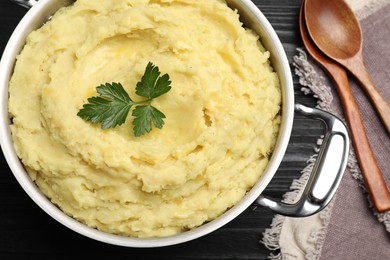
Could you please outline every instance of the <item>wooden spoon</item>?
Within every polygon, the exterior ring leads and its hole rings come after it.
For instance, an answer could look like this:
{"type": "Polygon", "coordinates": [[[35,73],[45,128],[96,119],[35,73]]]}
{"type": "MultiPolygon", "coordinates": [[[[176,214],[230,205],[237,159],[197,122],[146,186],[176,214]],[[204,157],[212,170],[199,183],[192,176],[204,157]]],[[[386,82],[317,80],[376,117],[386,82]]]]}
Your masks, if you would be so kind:
{"type": "Polygon", "coordinates": [[[358,80],[367,94],[378,114],[388,134],[390,134],[390,106],[378,90],[372,80],[363,62],[362,49],[362,34],[359,22],[350,7],[342,0],[306,0],[304,5],[306,26],[312,39],[320,50],[329,57],[341,64],[351,72],[358,80]]]}
{"type": "Polygon", "coordinates": [[[322,67],[328,74],[337,88],[346,118],[352,138],[358,161],[362,171],[363,175],[374,205],[377,211],[382,212],[390,210],[390,193],[387,187],[376,161],[369,143],[361,118],[359,111],[349,86],[347,74],[343,67],[327,57],[315,46],[308,33],[305,22],[303,7],[305,0],[303,0],[299,18],[299,24],[302,40],[308,52],[322,67]]]}

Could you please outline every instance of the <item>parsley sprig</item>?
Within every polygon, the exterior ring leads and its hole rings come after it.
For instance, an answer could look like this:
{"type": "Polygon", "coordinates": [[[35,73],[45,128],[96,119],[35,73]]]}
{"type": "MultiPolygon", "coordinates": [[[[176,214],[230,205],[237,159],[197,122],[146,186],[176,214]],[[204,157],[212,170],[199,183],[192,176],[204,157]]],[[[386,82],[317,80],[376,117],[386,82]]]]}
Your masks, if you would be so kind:
{"type": "Polygon", "coordinates": [[[77,115],[82,118],[93,123],[101,123],[102,129],[114,128],[118,125],[122,125],[126,121],[128,114],[133,106],[136,106],[131,115],[134,117],[133,124],[133,130],[136,137],[149,133],[152,129],[152,124],[159,129],[163,128],[164,123],[163,119],[167,117],[160,111],[151,105],[152,100],[168,92],[171,88],[171,83],[168,73],[160,77],[160,69],[152,63],[149,62],[141,79],[136,85],[136,94],[147,99],[145,100],[136,102],[132,100],[121,84],[122,83],[105,83],[95,88],[100,96],[88,98],[88,103],[83,105],[77,115]]]}

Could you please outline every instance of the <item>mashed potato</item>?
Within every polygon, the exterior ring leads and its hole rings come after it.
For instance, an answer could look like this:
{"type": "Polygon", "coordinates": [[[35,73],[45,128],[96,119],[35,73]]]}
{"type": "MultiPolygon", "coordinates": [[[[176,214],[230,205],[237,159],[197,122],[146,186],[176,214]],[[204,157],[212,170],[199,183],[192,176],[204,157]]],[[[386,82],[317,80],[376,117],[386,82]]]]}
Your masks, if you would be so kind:
{"type": "Polygon", "coordinates": [[[221,0],[77,0],[73,6],[60,9],[49,22],[29,35],[27,43],[19,57],[10,84],[9,111],[13,121],[11,128],[16,150],[31,177],[46,196],[67,214],[92,227],[111,233],[135,237],[157,237],[173,235],[191,229],[216,218],[242,199],[263,173],[274,147],[280,121],[281,92],[277,75],[270,66],[269,55],[253,32],[242,27],[237,12],[232,10],[221,0]],[[153,105],[166,114],[165,126],[141,137],[133,137],[131,112],[125,124],[112,129],[105,130],[80,118],[77,114],[89,97],[97,95],[96,86],[108,82],[121,82],[130,96],[136,99],[135,86],[142,76],[149,60],[157,65],[163,74],[168,73],[172,81],[171,91],[153,101],[153,105]]]}

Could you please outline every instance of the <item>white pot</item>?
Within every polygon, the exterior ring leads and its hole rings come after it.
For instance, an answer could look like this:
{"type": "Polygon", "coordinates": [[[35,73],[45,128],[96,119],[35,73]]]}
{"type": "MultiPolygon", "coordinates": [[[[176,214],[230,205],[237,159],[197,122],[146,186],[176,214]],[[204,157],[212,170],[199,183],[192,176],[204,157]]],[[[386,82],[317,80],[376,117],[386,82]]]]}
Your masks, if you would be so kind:
{"type": "Polygon", "coordinates": [[[34,0],[13,0],[23,5],[29,7],[34,4],[17,26],[8,43],[3,54],[0,65],[0,98],[1,102],[0,121],[0,129],[1,147],[11,170],[20,184],[30,197],[47,213],[62,224],[75,231],[90,238],[116,245],[132,247],[159,247],[181,243],[192,240],[207,234],[223,226],[241,213],[255,201],[259,204],[272,209],[280,214],[297,217],[308,216],[320,211],[330,202],[337,188],[345,169],[349,147],[349,139],[347,131],[343,123],[333,116],[320,110],[294,104],[294,92],[291,72],[285,52],[279,39],[273,28],[258,8],[250,0],[227,0],[228,5],[237,9],[244,24],[258,33],[263,44],[270,51],[272,65],[278,73],[281,81],[282,91],[282,120],[280,132],[275,149],[266,170],[255,186],[251,189],[241,201],[218,218],[193,230],[169,237],[145,239],[127,237],[110,234],[88,227],[65,214],[48,200],[29,177],[15,152],[10,132],[10,121],[8,113],[8,85],[13,69],[16,57],[24,45],[26,36],[32,31],[39,27],[60,7],[71,4],[73,0],[42,0],[38,2],[34,0]],[[295,205],[289,205],[261,196],[261,194],[273,177],[281,162],[287,147],[292,129],[294,110],[322,121],[327,125],[327,132],[314,169],[307,186],[300,200],[295,205]]]}

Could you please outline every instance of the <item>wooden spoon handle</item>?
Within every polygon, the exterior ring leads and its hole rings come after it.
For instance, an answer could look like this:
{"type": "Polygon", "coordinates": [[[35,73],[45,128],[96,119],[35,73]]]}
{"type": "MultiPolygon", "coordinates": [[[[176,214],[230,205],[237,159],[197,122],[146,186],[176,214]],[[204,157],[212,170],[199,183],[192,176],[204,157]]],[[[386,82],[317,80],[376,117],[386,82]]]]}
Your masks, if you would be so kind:
{"type": "Polygon", "coordinates": [[[349,86],[347,75],[344,69],[337,64],[333,63],[323,64],[328,71],[337,88],[352,138],[353,144],[354,145],[358,161],[364,177],[364,179],[375,207],[378,212],[382,212],[390,210],[390,194],[385,181],[378,166],[368,140],[362,120],[357,106],[349,86]]]}
{"type": "Polygon", "coordinates": [[[344,60],[342,63],[356,78],[358,80],[368,96],[370,100],[381,120],[388,134],[390,135],[390,106],[384,98],[380,93],[376,87],[364,64],[362,56],[360,52],[359,54],[347,60],[344,60]]]}

